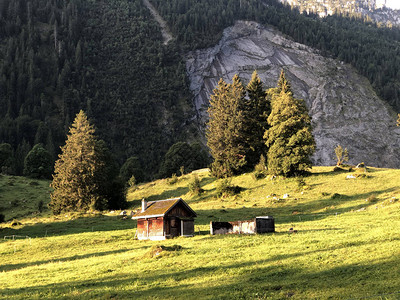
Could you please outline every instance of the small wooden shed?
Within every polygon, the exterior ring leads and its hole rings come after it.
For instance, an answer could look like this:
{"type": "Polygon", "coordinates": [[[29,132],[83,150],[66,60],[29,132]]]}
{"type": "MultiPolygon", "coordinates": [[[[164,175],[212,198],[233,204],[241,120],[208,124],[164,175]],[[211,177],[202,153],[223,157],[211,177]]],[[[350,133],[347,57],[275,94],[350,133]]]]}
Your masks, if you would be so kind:
{"type": "Polygon", "coordinates": [[[137,219],[137,236],[139,240],[144,240],[148,239],[153,240],[162,240],[179,236],[194,236],[194,219],[197,215],[189,206],[185,201],[180,198],[173,198],[175,199],[170,199],[155,201],[150,201],[142,200],[142,209],[132,216],[132,219],[137,219]]]}

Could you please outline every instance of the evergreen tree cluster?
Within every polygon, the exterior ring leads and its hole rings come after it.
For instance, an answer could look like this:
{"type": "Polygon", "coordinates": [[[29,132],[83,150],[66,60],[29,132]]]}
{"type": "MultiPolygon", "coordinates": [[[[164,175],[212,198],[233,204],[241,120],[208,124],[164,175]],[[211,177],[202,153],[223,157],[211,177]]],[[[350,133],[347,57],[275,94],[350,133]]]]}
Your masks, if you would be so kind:
{"type": "Polygon", "coordinates": [[[277,87],[264,92],[261,80],[255,71],[246,89],[237,75],[232,78],[232,83],[228,84],[221,79],[210,98],[209,117],[206,134],[208,147],[214,160],[211,166],[211,173],[218,178],[228,177],[254,169],[257,165],[257,170],[266,168],[268,172],[275,175],[292,176],[303,175],[311,166],[311,156],[315,150],[315,142],[312,135],[311,122],[307,109],[303,100],[294,98],[289,84],[282,70],[277,87]]]}

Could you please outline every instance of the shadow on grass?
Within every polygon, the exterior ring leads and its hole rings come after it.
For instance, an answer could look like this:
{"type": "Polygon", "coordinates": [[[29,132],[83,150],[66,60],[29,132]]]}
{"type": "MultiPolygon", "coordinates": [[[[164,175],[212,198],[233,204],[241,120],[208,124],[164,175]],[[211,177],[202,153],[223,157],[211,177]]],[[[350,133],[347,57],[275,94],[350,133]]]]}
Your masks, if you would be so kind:
{"type": "MultiPolygon", "coordinates": [[[[247,207],[227,208],[219,207],[214,209],[202,210],[196,210],[198,217],[195,222],[195,225],[209,225],[210,221],[230,221],[249,220],[259,216],[274,216],[276,224],[293,223],[297,223],[307,221],[321,220],[334,215],[367,208],[377,204],[366,202],[342,208],[333,208],[321,213],[314,213],[312,212],[329,207],[359,200],[364,199],[373,194],[379,197],[380,194],[391,192],[395,190],[393,187],[389,189],[354,195],[353,196],[339,195],[336,199],[326,198],[305,203],[297,203],[293,200],[282,206],[270,203],[263,207],[247,207]]],[[[63,220],[46,223],[39,223],[31,225],[27,225],[17,228],[5,228],[0,231],[0,236],[15,235],[26,235],[30,237],[35,237],[58,236],[88,232],[111,231],[136,229],[136,222],[129,218],[123,219],[116,216],[105,216],[101,215],[96,217],[81,217],[73,220],[61,221],[63,220]]],[[[187,188],[180,187],[172,191],[167,191],[157,196],[152,196],[154,200],[158,200],[170,197],[175,197],[187,193],[187,188]]],[[[190,201],[190,203],[202,201],[201,196],[198,200],[190,201]]],[[[208,234],[208,231],[202,231],[201,234],[208,234]]],[[[211,197],[207,194],[207,198],[211,197]]]]}
{"type": "Polygon", "coordinates": [[[53,259],[24,263],[16,264],[12,264],[0,265],[0,272],[4,271],[8,271],[15,270],[31,266],[36,266],[51,263],[65,262],[83,259],[94,257],[104,256],[117,254],[129,251],[131,251],[131,249],[121,249],[119,250],[115,250],[102,252],[90,253],[83,255],[75,255],[70,257],[66,257],[57,259],[53,259]]]}
{"type": "MultiPolygon", "coordinates": [[[[193,267],[189,265],[183,266],[178,270],[170,267],[160,268],[150,264],[148,272],[128,273],[119,273],[117,269],[98,270],[97,277],[85,280],[67,280],[62,282],[43,284],[34,286],[3,289],[1,294],[5,297],[22,297],[28,293],[32,296],[40,295],[45,297],[52,296],[75,297],[80,295],[86,298],[124,298],[147,299],[151,298],[176,299],[209,299],[285,299],[293,296],[297,299],[306,299],[310,297],[318,299],[342,299],[357,298],[386,293],[398,293],[398,284],[399,276],[397,272],[391,273],[400,262],[400,258],[395,256],[382,261],[351,264],[331,263],[323,267],[323,263],[328,264],[332,256],[341,253],[343,249],[349,249],[348,245],[343,244],[333,247],[301,251],[270,256],[266,258],[254,258],[250,260],[233,262],[221,260],[202,266],[193,267]],[[307,265],[293,265],[293,259],[306,256],[310,259],[307,265]],[[187,284],[194,280],[201,284],[187,284]],[[375,274],[383,274],[379,279],[375,274]]],[[[366,246],[375,242],[356,242],[350,248],[356,249],[362,246],[366,246]]]]}
{"type": "Polygon", "coordinates": [[[185,187],[178,187],[174,189],[165,191],[160,194],[149,196],[151,197],[146,198],[147,201],[154,201],[167,199],[181,197],[186,194],[188,193],[189,189],[187,186],[185,187]]]}
{"type": "MultiPolygon", "coordinates": [[[[187,186],[181,187],[177,187],[174,189],[166,190],[161,193],[161,194],[152,195],[146,198],[146,200],[151,201],[163,200],[166,199],[182,197],[188,193],[189,191],[189,184],[188,182],[187,186]]],[[[210,184],[216,180],[216,178],[210,177],[205,177],[200,180],[200,184],[202,188],[206,185],[210,184]]],[[[141,199],[139,200],[134,200],[130,202],[132,203],[131,207],[134,207],[140,205],[140,203],[141,199]]],[[[200,199],[196,200],[196,202],[204,200],[201,196],[200,199]]],[[[211,195],[207,193],[207,197],[205,195],[204,198],[206,198],[211,197],[209,196],[211,195]]]]}
{"type": "MultiPolygon", "coordinates": [[[[337,175],[350,174],[357,173],[357,170],[360,170],[354,167],[351,170],[347,169],[338,170],[334,171],[334,166],[332,166],[332,169],[328,171],[325,171],[313,173],[309,176],[330,176],[337,175]]],[[[389,169],[378,168],[370,167],[367,166],[367,170],[366,175],[377,173],[387,170],[389,169]]],[[[303,177],[306,178],[308,177],[303,177]]]]}
{"type": "Polygon", "coordinates": [[[381,194],[393,192],[396,188],[390,188],[383,190],[358,194],[352,196],[342,195],[337,195],[334,199],[330,198],[326,198],[304,203],[297,203],[293,200],[282,205],[270,203],[263,207],[258,206],[248,207],[240,207],[240,205],[236,208],[226,208],[220,207],[215,209],[203,210],[197,210],[198,217],[196,221],[196,225],[208,225],[212,221],[230,221],[249,220],[259,216],[274,216],[276,224],[289,223],[287,222],[296,223],[307,221],[321,220],[332,216],[354,211],[365,209],[376,204],[366,202],[345,207],[339,208],[333,208],[321,213],[312,213],[316,211],[336,205],[341,205],[365,199],[372,195],[376,195],[377,197],[381,194]]]}
{"type": "Polygon", "coordinates": [[[202,187],[206,185],[210,184],[216,181],[218,179],[214,177],[205,177],[201,179],[200,183],[202,187]]]}
{"type": "Polygon", "coordinates": [[[0,232],[0,236],[17,235],[26,235],[32,238],[37,237],[58,236],[83,233],[88,232],[115,231],[119,230],[136,229],[136,223],[129,218],[125,219],[115,216],[106,216],[102,215],[95,217],[81,217],[71,220],[50,221],[47,223],[41,223],[22,225],[22,227],[14,228],[3,228],[0,232]]]}

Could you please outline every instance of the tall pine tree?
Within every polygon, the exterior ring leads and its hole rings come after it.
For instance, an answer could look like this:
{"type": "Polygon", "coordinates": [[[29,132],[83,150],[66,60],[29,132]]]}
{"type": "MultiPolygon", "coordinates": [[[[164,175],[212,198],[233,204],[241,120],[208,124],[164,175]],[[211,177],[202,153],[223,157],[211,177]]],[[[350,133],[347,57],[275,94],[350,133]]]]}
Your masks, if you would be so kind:
{"type": "Polygon", "coordinates": [[[51,201],[49,205],[54,214],[58,214],[65,211],[85,211],[89,209],[105,209],[107,202],[101,191],[101,186],[104,181],[104,163],[100,158],[101,156],[96,146],[97,140],[94,127],[89,122],[84,112],[80,111],[77,115],[73,123],[66,141],[66,144],[61,148],[62,152],[55,164],[53,179],[51,186],[54,190],[51,194],[51,201]]]}
{"type": "Polygon", "coordinates": [[[232,84],[228,84],[221,79],[215,89],[210,101],[210,106],[208,110],[209,116],[209,120],[206,131],[207,143],[214,161],[211,165],[211,171],[213,175],[219,178],[232,176],[239,173],[246,163],[245,154],[245,146],[243,132],[244,115],[241,106],[245,96],[245,90],[238,75],[234,75],[232,84]]]}
{"type": "Polygon", "coordinates": [[[246,159],[247,163],[246,167],[251,170],[259,161],[261,155],[267,156],[267,148],[263,136],[268,127],[267,119],[271,109],[269,100],[266,96],[266,93],[263,87],[263,84],[256,71],[254,71],[251,79],[246,88],[247,93],[247,97],[244,101],[242,107],[244,115],[244,123],[243,128],[246,147],[246,159]]]}
{"type": "Polygon", "coordinates": [[[286,79],[283,71],[282,71],[277,88],[269,95],[273,95],[271,104],[272,108],[270,116],[268,118],[268,123],[270,127],[265,133],[266,144],[269,148],[268,153],[268,171],[273,174],[287,176],[295,176],[303,174],[312,166],[311,161],[311,156],[315,150],[315,141],[312,134],[311,121],[307,109],[303,100],[294,98],[289,83],[286,79]]]}

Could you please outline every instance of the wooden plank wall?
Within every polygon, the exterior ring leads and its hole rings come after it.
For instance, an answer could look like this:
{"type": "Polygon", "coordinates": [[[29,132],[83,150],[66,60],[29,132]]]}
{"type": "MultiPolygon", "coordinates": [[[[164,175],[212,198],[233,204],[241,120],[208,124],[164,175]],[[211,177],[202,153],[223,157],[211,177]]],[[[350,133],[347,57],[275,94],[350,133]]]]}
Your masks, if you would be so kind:
{"type": "Polygon", "coordinates": [[[192,215],[190,211],[188,211],[188,210],[182,203],[178,203],[167,215],[169,216],[186,217],[192,217],[192,215]]]}

